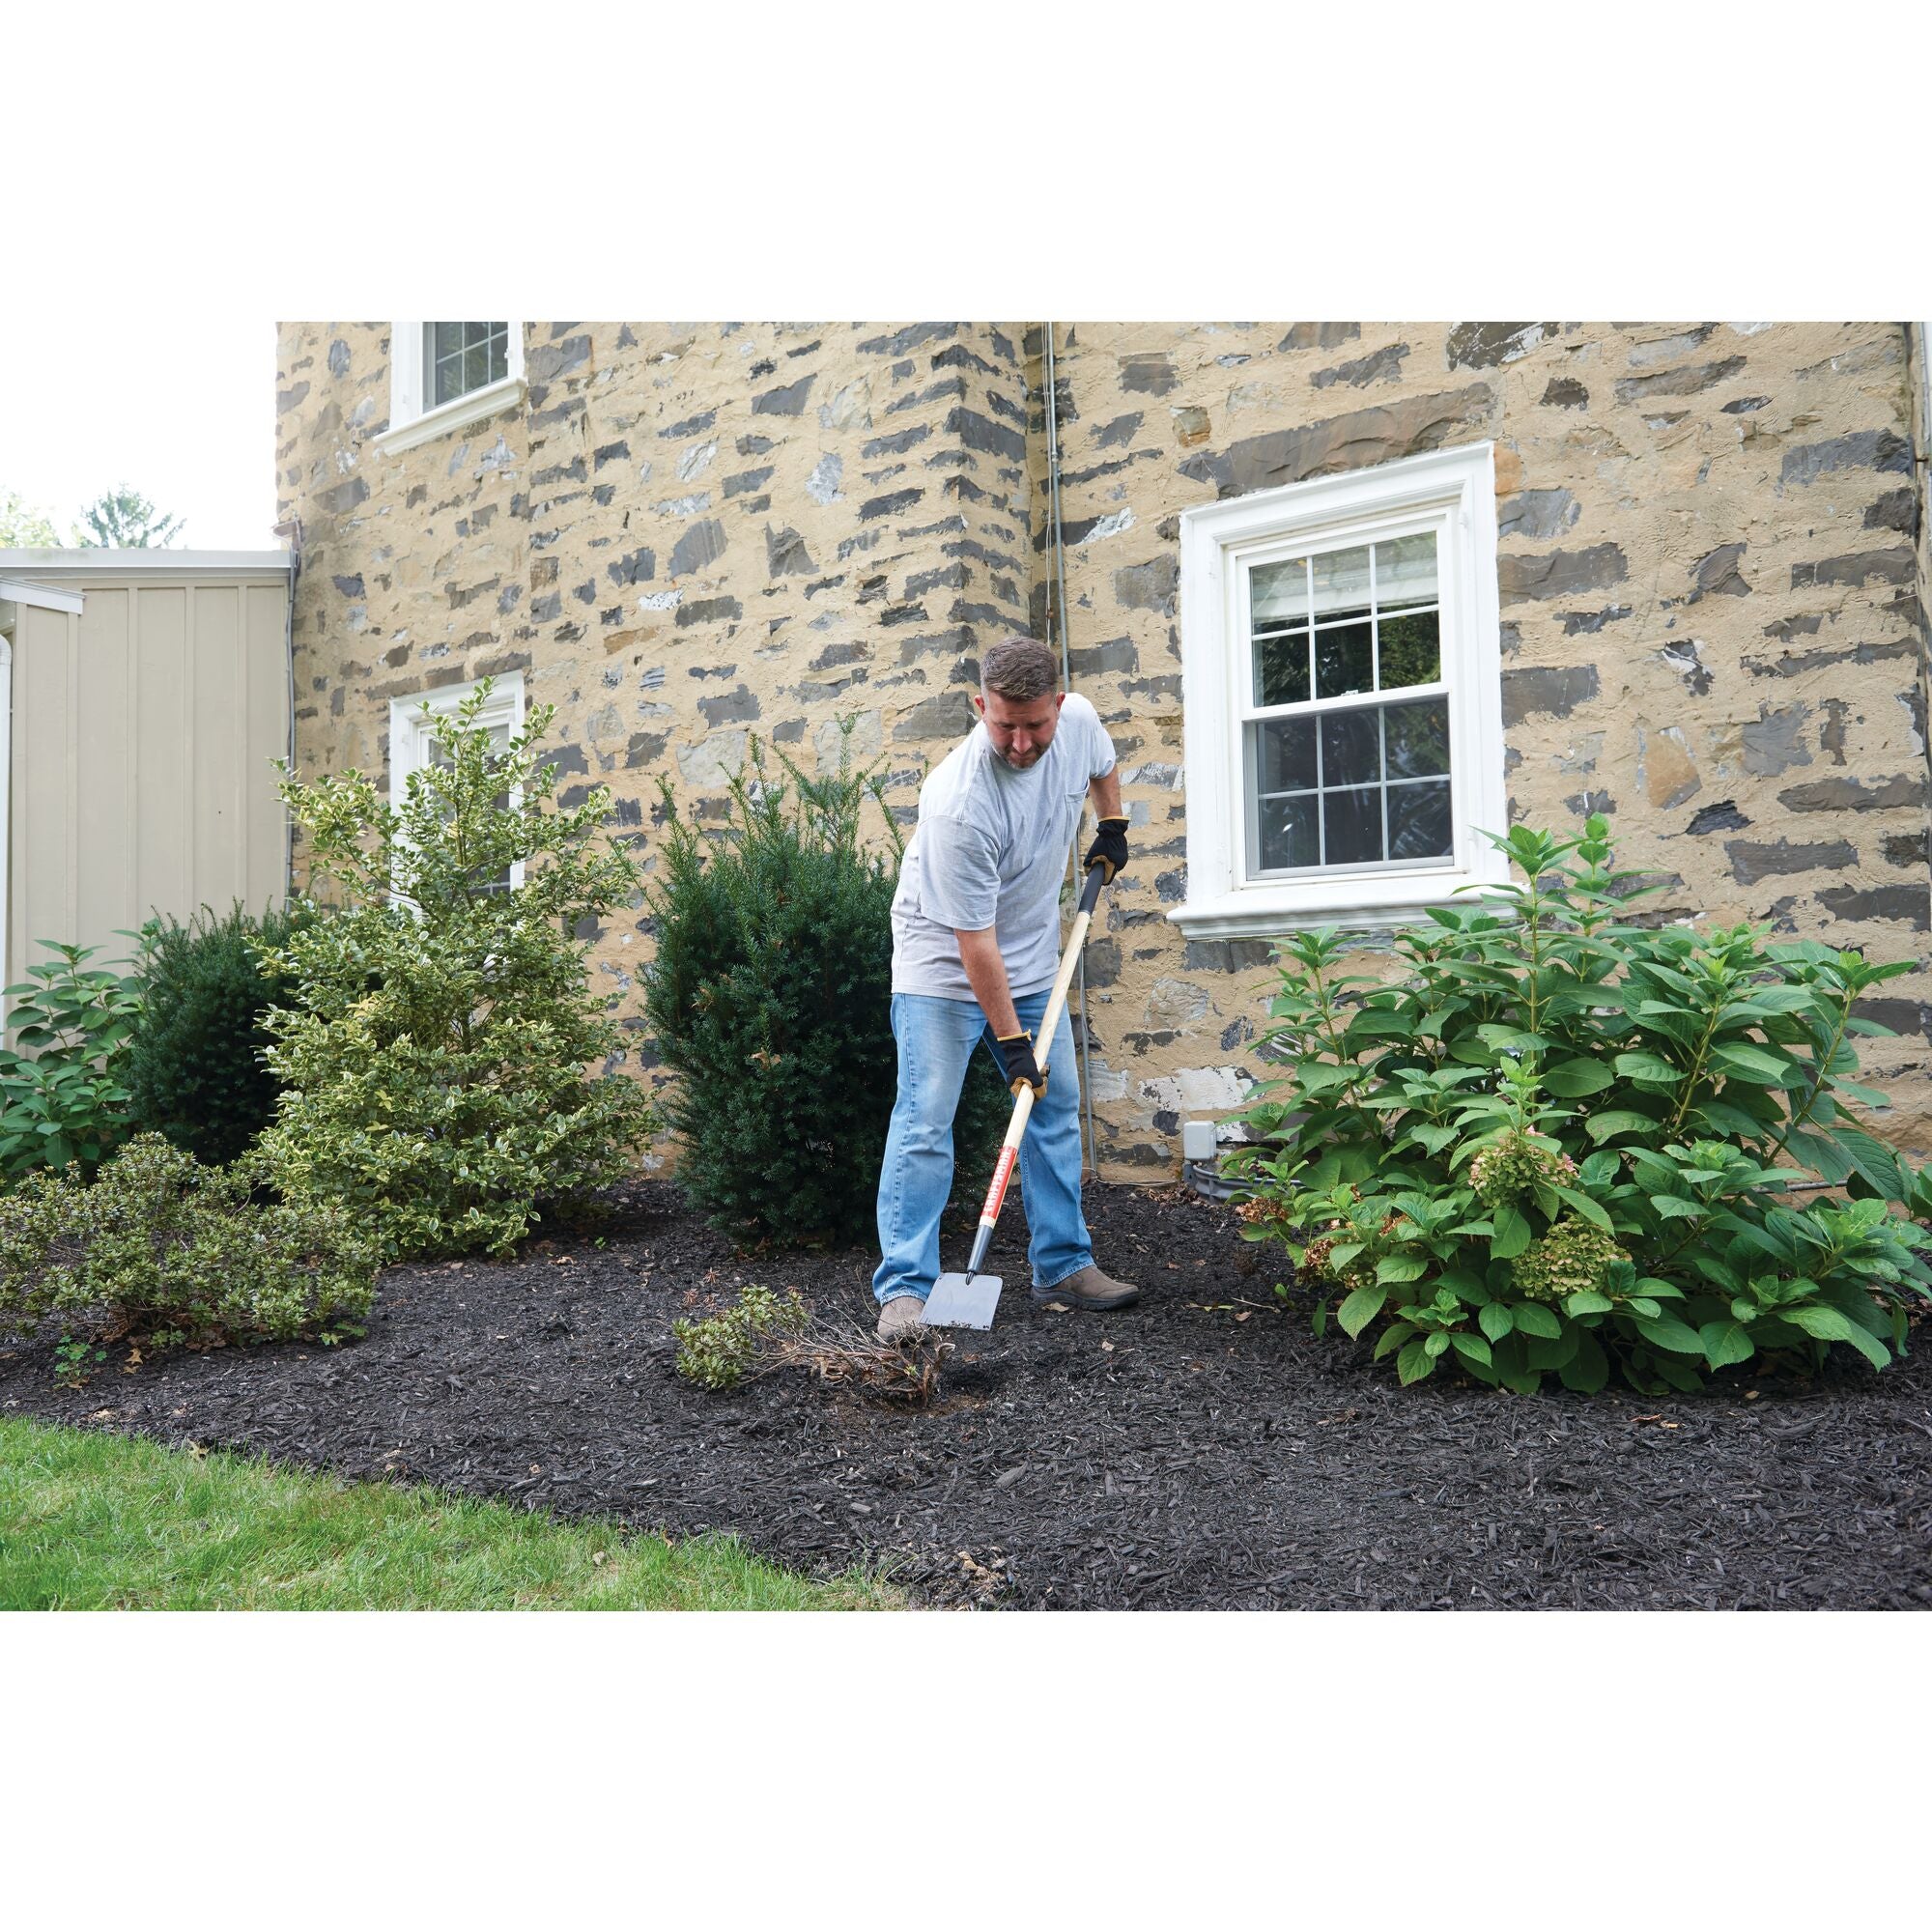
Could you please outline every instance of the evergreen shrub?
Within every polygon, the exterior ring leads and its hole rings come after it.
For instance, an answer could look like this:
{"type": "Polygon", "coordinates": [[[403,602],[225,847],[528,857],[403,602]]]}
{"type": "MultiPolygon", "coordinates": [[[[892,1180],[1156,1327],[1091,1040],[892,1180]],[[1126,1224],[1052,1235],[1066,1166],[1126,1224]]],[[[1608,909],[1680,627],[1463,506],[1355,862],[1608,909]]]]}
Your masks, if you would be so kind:
{"type": "Polygon", "coordinates": [[[298,1339],[337,1340],[359,1333],[372,1302],[377,1262],[376,1242],[348,1210],[327,1202],[257,1205],[250,1158],[226,1168],[203,1166],[156,1133],[130,1138],[86,1184],[75,1168],[39,1171],[0,1201],[0,1328],[28,1331],[50,1314],[92,1316],[111,1334],[133,1334],[160,1345],[298,1339]]]}
{"type": "Polygon", "coordinates": [[[1695,1389],[1709,1372],[1747,1362],[1815,1369],[1837,1341],[1882,1368],[1906,1347],[1909,1311],[1932,1292],[1932,1276],[1892,1205],[1932,1211],[1932,1174],[1913,1174],[1852,1110],[1884,1106],[1884,1096],[1859,1084],[1855,1038],[1889,1032],[1855,1009],[1870,988],[1910,969],[1814,942],[1770,943],[1768,927],[1643,926],[1627,909],[1649,889],[1614,866],[1607,820],[1591,817],[1580,839],[1518,828],[1496,840],[1524,876],[1480,902],[1439,909],[1397,943],[1410,971],[1396,984],[1339,972],[1346,945],[1334,927],[1284,941],[1280,986],[1261,1046],[1266,1076],[1245,1119],[1253,1143],[1228,1158],[1248,1191],[1240,1209],[1248,1239],[1284,1241],[1324,1325],[1330,1310],[1351,1338],[1376,1330],[1376,1359],[1393,1353],[1405,1384],[1449,1361],[1479,1379],[1527,1393],[1551,1372],[1573,1390],[1601,1390],[1614,1369],[1639,1390],[1695,1389]]]}
{"type": "MultiPolygon", "coordinates": [[[[742,1247],[849,1243],[869,1237],[896,1080],[896,1051],[891,1026],[891,906],[904,842],[885,807],[880,772],[855,772],[843,752],[838,774],[810,779],[780,753],[789,782],[768,781],[761,749],[753,745],[752,765],[731,784],[733,818],[709,839],[678,815],[668,781],[663,785],[667,830],[648,901],[658,925],[656,957],[645,978],[645,1009],[665,1064],[677,1074],[666,1116],[685,1140],[678,1179],[700,1213],[742,1247]],[[862,810],[868,798],[878,804],[888,835],[882,846],[862,840],[862,810]]],[[[988,1052],[975,1053],[954,1124],[955,1189],[978,1203],[1009,1114],[1010,1099],[988,1052]]]]}
{"type": "Polygon", "coordinates": [[[126,1077],[132,1120],[141,1129],[156,1131],[204,1163],[226,1164],[239,1157],[272,1118],[279,1084],[264,1060],[270,1037],[264,1022],[265,1010],[288,990],[281,977],[263,972],[263,955],[285,946],[304,914],[300,909],[269,909],[256,919],[238,902],[219,919],[205,905],[188,925],[171,918],[156,923],[144,953],[145,1003],[127,1049],[126,1077]]]}
{"type": "Polygon", "coordinates": [[[302,921],[267,962],[289,981],[288,999],[268,1010],[268,1065],[282,1086],[275,1118],[258,1142],[273,1182],[288,1199],[339,1201],[366,1219],[389,1259],[512,1249],[550,1200],[565,1201],[623,1177],[655,1122],[649,1095],[621,1069],[625,1037],[611,1010],[621,994],[592,990],[578,927],[637,897],[638,865],[613,838],[595,846],[611,810],[609,789],[597,786],[577,807],[562,808],[537,747],[554,714],[546,704],[500,747],[476,718],[489,695],[488,679],[457,710],[432,718],[437,758],[409,777],[401,809],[386,804],[370,779],[353,770],[309,785],[283,775],[282,794],[308,839],[312,891],[330,894],[325,915],[302,921]]]}

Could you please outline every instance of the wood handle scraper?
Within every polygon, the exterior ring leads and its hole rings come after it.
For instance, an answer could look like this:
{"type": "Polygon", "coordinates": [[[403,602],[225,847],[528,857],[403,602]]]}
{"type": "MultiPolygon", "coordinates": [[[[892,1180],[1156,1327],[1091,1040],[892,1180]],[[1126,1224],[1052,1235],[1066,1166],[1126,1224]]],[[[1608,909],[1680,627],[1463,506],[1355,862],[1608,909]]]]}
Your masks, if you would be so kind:
{"type": "MultiPolygon", "coordinates": [[[[983,1330],[992,1326],[1004,1279],[980,1272],[1035,1101],[1034,1089],[1025,1087],[1019,1092],[981,1211],[967,1271],[940,1274],[923,1306],[923,1321],[926,1326],[961,1327],[983,1330]]],[[[1057,975],[1037,1037],[1048,1056],[1094,906],[1107,877],[1105,865],[1095,864],[1088,872],[1075,918],[1065,942],[1057,975]]]]}

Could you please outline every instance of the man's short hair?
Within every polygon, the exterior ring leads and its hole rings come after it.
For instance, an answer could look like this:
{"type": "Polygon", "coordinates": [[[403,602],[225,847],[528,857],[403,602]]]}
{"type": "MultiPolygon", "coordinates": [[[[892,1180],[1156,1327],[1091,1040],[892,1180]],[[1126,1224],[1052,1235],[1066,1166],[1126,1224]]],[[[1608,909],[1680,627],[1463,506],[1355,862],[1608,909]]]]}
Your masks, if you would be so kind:
{"type": "Polygon", "coordinates": [[[988,647],[981,660],[980,678],[982,693],[999,695],[1018,703],[1056,693],[1059,687],[1061,669],[1053,653],[1043,644],[1029,637],[1015,635],[1001,639],[988,647]]]}

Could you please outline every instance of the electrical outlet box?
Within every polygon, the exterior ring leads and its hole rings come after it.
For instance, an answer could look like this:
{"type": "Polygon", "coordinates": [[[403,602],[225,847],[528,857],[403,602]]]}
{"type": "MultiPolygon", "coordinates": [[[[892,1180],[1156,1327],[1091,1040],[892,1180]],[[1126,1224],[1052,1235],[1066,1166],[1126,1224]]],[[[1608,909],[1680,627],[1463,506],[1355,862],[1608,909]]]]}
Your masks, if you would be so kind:
{"type": "Polygon", "coordinates": [[[1216,1133],[1214,1123],[1210,1121],[1190,1120],[1182,1123],[1182,1146],[1183,1157],[1188,1160],[1212,1160],[1216,1153],[1216,1133]]]}

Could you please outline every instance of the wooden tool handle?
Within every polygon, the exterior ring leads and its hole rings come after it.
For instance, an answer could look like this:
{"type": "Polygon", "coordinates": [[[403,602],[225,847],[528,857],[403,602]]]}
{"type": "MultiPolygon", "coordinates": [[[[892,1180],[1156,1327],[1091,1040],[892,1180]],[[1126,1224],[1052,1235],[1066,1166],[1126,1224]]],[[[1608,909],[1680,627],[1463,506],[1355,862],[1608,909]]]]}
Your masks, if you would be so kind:
{"type": "MultiPolygon", "coordinates": [[[[1105,878],[1105,867],[1096,864],[1088,873],[1075,919],[1067,936],[1055,982],[1037,1036],[1037,1044],[1050,1056],[1053,1036],[1063,1012],[1092,915],[1105,878]]],[[[981,1212],[969,1273],[978,1272],[999,1214],[1037,1095],[1032,1086],[1024,1086],[1019,1092],[981,1212]]]]}

